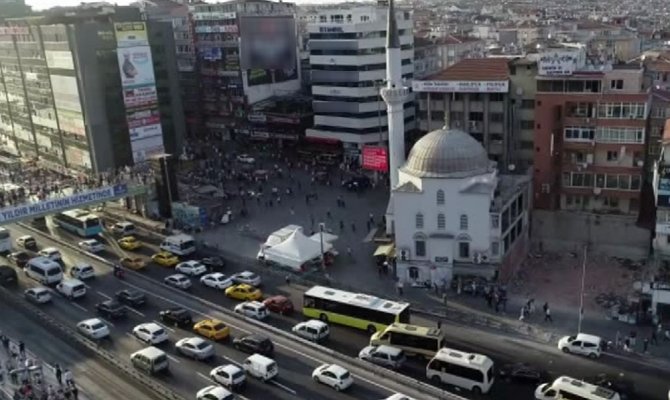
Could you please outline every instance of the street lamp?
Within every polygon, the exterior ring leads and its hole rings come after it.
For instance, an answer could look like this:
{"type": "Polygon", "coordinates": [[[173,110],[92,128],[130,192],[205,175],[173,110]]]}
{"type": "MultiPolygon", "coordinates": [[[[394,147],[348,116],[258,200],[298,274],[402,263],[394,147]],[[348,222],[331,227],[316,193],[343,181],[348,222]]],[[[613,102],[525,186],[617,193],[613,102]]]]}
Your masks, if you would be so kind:
{"type": "Polygon", "coordinates": [[[578,326],[578,332],[576,333],[581,333],[581,330],[584,312],[584,302],[585,280],[586,271],[587,249],[587,245],[584,245],[583,253],[582,274],[581,280],[580,303],[579,313],[578,326]]]}
{"type": "Polygon", "coordinates": [[[326,268],[326,264],[324,252],[324,248],[323,235],[325,228],[325,223],[321,222],[319,225],[320,244],[321,264],[322,269],[325,273],[326,268]]]}

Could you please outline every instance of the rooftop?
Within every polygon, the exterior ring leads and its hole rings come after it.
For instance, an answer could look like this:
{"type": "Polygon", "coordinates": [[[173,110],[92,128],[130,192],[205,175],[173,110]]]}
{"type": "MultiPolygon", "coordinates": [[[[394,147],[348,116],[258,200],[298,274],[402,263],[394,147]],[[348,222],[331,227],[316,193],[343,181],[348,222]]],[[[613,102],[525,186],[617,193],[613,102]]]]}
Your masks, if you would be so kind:
{"type": "Polygon", "coordinates": [[[425,79],[427,80],[460,81],[497,81],[509,79],[510,73],[507,59],[501,58],[481,58],[479,59],[465,59],[432,76],[425,79]]]}

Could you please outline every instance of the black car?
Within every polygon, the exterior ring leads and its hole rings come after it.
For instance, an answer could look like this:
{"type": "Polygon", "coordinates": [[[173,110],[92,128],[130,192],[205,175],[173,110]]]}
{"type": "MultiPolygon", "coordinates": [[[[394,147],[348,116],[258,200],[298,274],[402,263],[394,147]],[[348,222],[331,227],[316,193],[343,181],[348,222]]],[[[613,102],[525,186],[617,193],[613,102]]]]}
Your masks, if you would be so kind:
{"type": "Polygon", "coordinates": [[[176,326],[182,328],[186,328],[190,329],[193,325],[193,320],[191,314],[186,310],[182,308],[172,308],[160,312],[159,316],[161,321],[167,325],[176,326]]]}
{"type": "Polygon", "coordinates": [[[212,256],[214,257],[209,257],[203,258],[200,262],[207,267],[209,271],[218,271],[222,270],[225,266],[225,262],[222,258],[217,256],[212,256]]]}
{"type": "Polygon", "coordinates": [[[0,267],[0,286],[8,287],[12,286],[16,286],[18,282],[18,278],[15,269],[9,266],[4,265],[0,267]]]}
{"type": "Polygon", "coordinates": [[[244,336],[235,338],[233,342],[234,347],[239,350],[246,353],[252,354],[256,353],[267,356],[272,356],[274,349],[272,341],[268,338],[261,335],[252,334],[244,336]]]}
{"type": "Polygon", "coordinates": [[[18,252],[13,252],[11,253],[7,256],[8,260],[9,260],[15,263],[19,268],[23,268],[33,256],[31,256],[28,252],[22,251],[16,251],[18,252]]]}
{"type": "Polygon", "coordinates": [[[117,300],[121,303],[134,307],[138,307],[144,305],[146,302],[146,298],[145,294],[139,291],[130,289],[127,289],[116,292],[115,296],[117,300]]]}
{"type": "Polygon", "coordinates": [[[632,399],[635,392],[634,384],[632,380],[625,379],[622,377],[602,373],[592,377],[585,378],[584,381],[602,387],[607,388],[619,393],[621,400],[632,399]]]}
{"type": "Polygon", "coordinates": [[[100,315],[106,318],[111,319],[121,318],[127,316],[127,309],[122,304],[115,300],[108,300],[103,302],[96,304],[96,309],[100,315]]]}
{"type": "Polygon", "coordinates": [[[350,191],[361,191],[367,189],[371,187],[371,183],[370,179],[364,176],[360,176],[358,177],[354,177],[344,181],[342,185],[344,188],[350,191]]]}
{"type": "Polygon", "coordinates": [[[498,373],[501,379],[508,381],[512,381],[520,383],[536,385],[540,384],[549,380],[548,374],[542,370],[525,363],[515,363],[513,364],[508,364],[504,365],[499,369],[498,373]]]}

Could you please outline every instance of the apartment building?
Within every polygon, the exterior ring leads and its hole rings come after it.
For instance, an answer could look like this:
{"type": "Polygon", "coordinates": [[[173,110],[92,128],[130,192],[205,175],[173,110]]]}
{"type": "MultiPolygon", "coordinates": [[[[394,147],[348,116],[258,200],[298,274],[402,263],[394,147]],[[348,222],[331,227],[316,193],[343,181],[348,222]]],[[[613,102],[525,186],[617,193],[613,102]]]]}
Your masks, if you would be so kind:
{"type": "Polygon", "coordinates": [[[291,3],[273,2],[262,0],[235,0],[216,4],[201,3],[189,5],[192,15],[197,53],[197,69],[202,91],[200,102],[205,132],[224,138],[248,139],[254,130],[253,122],[248,119],[254,104],[275,96],[285,96],[299,91],[301,86],[299,74],[298,43],[296,34],[295,5],[291,3]]]}
{"type": "Polygon", "coordinates": [[[512,137],[510,108],[513,98],[510,94],[510,73],[509,60],[502,58],[487,58],[485,59],[465,59],[435,75],[413,82],[413,90],[419,94],[419,115],[418,130],[424,132],[429,132],[447,125],[452,128],[467,132],[484,146],[490,159],[498,162],[500,168],[514,163],[514,152],[516,138],[512,137]]]}
{"type": "Polygon", "coordinates": [[[587,66],[571,52],[555,52],[540,59],[535,102],[534,208],[552,210],[569,210],[628,215],[636,215],[640,206],[640,192],[643,180],[646,145],[646,123],[649,110],[649,96],[642,88],[643,71],[639,66],[619,65],[587,66]]]}
{"type": "Polygon", "coordinates": [[[171,29],[166,23],[143,23],[138,8],[97,5],[70,9],[61,8],[49,11],[40,17],[8,19],[0,27],[0,140],[3,150],[27,159],[37,160],[48,167],[59,170],[102,171],[144,161],[153,154],[180,151],[184,128],[171,29]]]}
{"type": "MultiPolygon", "coordinates": [[[[314,114],[314,126],[306,132],[307,139],[341,142],[346,162],[359,163],[362,145],[384,142],[388,139],[387,108],[379,93],[386,77],[385,47],[386,43],[387,4],[373,6],[356,6],[349,8],[324,9],[319,11],[318,22],[308,23],[311,78],[314,114]]],[[[414,42],[412,17],[410,11],[396,9],[396,19],[399,31],[402,62],[402,77],[410,81],[414,76],[414,42]]],[[[405,131],[410,132],[415,126],[415,112],[412,96],[404,104],[405,131]]]]}
{"type": "Polygon", "coordinates": [[[536,82],[537,68],[537,62],[536,62],[525,57],[513,59],[509,62],[510,76],[510,125],[511,136],[514,140],[511,146],[513,150],[512,160],[521,171],[533,165],[534,153],[534,133],[536,82]]]}

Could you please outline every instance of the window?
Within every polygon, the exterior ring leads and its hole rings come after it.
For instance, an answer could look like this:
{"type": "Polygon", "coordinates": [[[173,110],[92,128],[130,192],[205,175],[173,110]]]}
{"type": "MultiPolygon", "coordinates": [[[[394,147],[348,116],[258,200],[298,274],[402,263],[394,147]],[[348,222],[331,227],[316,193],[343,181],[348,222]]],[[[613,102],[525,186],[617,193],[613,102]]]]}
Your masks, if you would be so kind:
{"type": "Polygon", "coordinates": [[[484,120],[484,114],[481,112],[470,112],[469,115],[469,120],[472,121],[480,121],[480,122],[484,120]]]}
{"type": "Polygon", "coordinates": [[[410,267],[409,270],[409,275],[410,279],[415,280],[417,280],[419,277],[419,269],[416,267],[410,267]]]}
{"type": "Polygon", "coordinates": [[[464,214],[460,216],[460,230],[467,230],[468,228],[468,219],[467,215],[464,214]]]}
{"type": "Polygon", "coordinates": [[[521,108],[524,109],[534,109],[535,107],[535,101],[532,99],[523,99],[521,103],[521,108]]]}
{"type": "Polygon", "coordinates": [[[590,141],[594,139],[595,135],[595,128],[591,127],[573,127],[569,126],[564,129],[564,137],[566,140],[579,141],[590,141]]]}
{"type": "Polygon", "coordinates": [[[434,337],[426,336],[411,335],[402,332],[390,331],[390,344],[393,345],[405,346],[410,348],[430,350],[434,350],[437,351],[441,345],[440,340],[434,337]]]}
{"type": "Polygon", "coordinates": [[[445,230],[446,228],[446,222],[445,215],[441,213],[437,215],[437,229],[440,230],[445,230]]]}
{"type": "Polygon", "coordinates": [[[520,125],[521,129],[529,130],[534,129],[534,121],[532,120],[521,120],[521,121],[520,125]]]}
{"type": "Polygon", "coordinates": [[[426,245],[425,240],[421,239],[415,239],[415,255],[418,257],[425,257],[426,255],[426,245]]]}
{"type": "Polygon", "coordinates": [[[596,142],[607,143],[622,143],[643,144],[645,139],[645,132],[644,128],[620,127],[598,127],[597,129],[595,138],[596,142]]]}
{"type": "Polygon", "coordinates": [[[489,94],[489,100],[492,101],[504,101],[504,93],[493,93],[489,94]]]}
{"type": "Polygon", "coordinates": [[[646,105],[645,103],[603,103],[598,105],[598,115],[600,118],[617,119],[637,119],[644,118],[646,105]]]}
{"type": "Polygon", "coordinates": [[[623,80],[621,79],[617,79],[615,80],[611,80],[610,83],[610,89],[617,90],[622,90],[623,88],[623,80]]]}
{"type": "Polygon", "coordinates": [[[640,190],[641,181],[641,177],[639,175],[635,175],[631,177],[631,190],[640,190]]]}
{"type": "Polygon", "coordinates": [[[492,122],[503,122],[504,120],[504,114],[502,113],[490,113],[489,115],[491,123],[492,122]]]}
{"type": "Polygon", "coordinates": [[[469,242],[459,242],[459,257],[462,259],[466,259],[470,257],[470,251],[469,242]]]}
{"type": "Polygon", "coordinates": [[[440,190],[437,191],[437,204],[440,205],[444,205],[445,203],[445,196],[444,191],[440,189],[440,190]]]}
{"type": "Polygon", "coordinates": [[[415,221],[416,229],[423,229],[424,227],[424,218],[423,214],[419,213],[417,215],[416,213],[415,221]]]}
{"type": "Polygon", "coordinates": [[[500,228],[499,227],[499,215],[495,214],[490,216],[491,226],[491,228],[496,229],[500,228]]]}
{"type": "Polygon", "coordinates": [[[491,252],[493,256],[497,256],[499,253],[500,242],[492,242],[491,247],[491,252]]]}
{"type": "Polygon", "coordinates": [[[607,151],[607,161],[617,161],[618,159],[618,152],[616,151],[607,151]]]}

